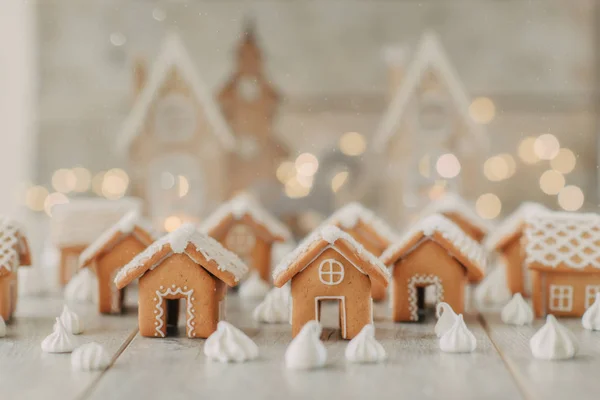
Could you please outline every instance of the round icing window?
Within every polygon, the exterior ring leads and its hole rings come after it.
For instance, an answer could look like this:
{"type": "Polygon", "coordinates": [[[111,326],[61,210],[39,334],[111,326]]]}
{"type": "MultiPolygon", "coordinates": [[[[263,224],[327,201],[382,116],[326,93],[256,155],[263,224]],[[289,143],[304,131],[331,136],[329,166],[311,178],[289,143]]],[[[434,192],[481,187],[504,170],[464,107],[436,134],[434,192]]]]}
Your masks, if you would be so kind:
{"type": "Polygon", "coordinates": [[[332,286],[340,284],[343,280],[344,276],[344,266],[338,261],[334,259],[325,259],[319,266],[319,277],[320,281],[326,285],[332,286]]]}
{"type": "Polygon", "coordinates": [[[259,96],[261,90],[256,78],[250,77],[242,77],[238,82],[237,89],[238,95],[243,99],[247,101],[252,101],[256,100],[259,96]]]}
{"type": "Polygon", "coordinates": [[[183,95],[179,94],[171,94],[160,100],[157,106],[155,116],[155,133],[162,141],[176,142],[188,140],[192,138],[197,126],[197,111],[192,101],[183,95]]]}
{"type": "Polygon", "coordinates": [[[253,231],[246,225],[242,224],[238,224],[231,228],[227,236],[226,241],[227,248],[239,255],[242,256],[248,255],[254,248],[256,241],[253,231]]]}

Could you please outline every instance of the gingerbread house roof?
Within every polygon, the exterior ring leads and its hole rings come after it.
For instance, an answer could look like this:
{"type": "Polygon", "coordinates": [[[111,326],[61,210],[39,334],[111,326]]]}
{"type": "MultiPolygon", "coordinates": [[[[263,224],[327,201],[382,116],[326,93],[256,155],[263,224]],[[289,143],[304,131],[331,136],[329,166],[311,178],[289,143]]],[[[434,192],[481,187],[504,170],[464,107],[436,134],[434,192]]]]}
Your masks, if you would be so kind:
{"type": "Polygon", "coordinates": [[[493,228],[492,224],[479,216],[476,212],[473,205],[458,194],[449,192],[445,194],[440,198],[432,201],[422,209],[419,215],[423,218],[430,215],[437,214],[449,214],[453,213],[457,215],[467,223],[472,226],[483,234],[485,234],[493,228]]]}
{"type": "Polygon", "coordinates": [[[166,35],[158,57],[154,65],[148,81],[137,98],[131,112],[123,125],[122,131],[118,136],[118,149],[123,155],[127,152],[130,146],[141,131],[153,102],[159,93],[171,69],[175,68],[189,86],[200,103],[213,132],[226,150],[231,150],[235,149],[235,138],[221,113],[219,106],[215,102],[211,92],[200,77],[180,37],[176,33],[172,32],[166,35]]]}
{"type": "Polygon", "coordinates": [[[19,223],[8,217],[0,216],[0,251],[3,253],[11,253],[7,250],[11,248],[15,249],[18,260],[15,266],[30,266],[32,262],[29,244],[21,226],[19,223]]]}
{"type": "Polygon", "coordinates": [[[283,286],[287,282],[294,276],[308,266],[312,260],[322,252],[328,248],[333,248],[345,257],[363,273],[383,284],[387,285],[390,278],[389,272],[382,262],[347,233],[332,224],[328,226],[324,226],[316,230],[304,239],[296,248],[296,249],[283,258],[274,270],[273,275],[274,284],[279,287],[283,286]]]}
{"type": "Polygon", "coordinates": [[[531,269],[565,272],[593,272],[600,273],[600,215],[595,213],[548,212],[527,218],[524,236],[525,264],[531,269]]]}
{"type": "Polygon", "coordinates": [[[89,198],[73,199],[68,203],[55,206],[52,211],[52,218],[50,223],[51,239],[54,245],[59,247],[86,246],[93,242],[105,231],[114,225],[127,213],[134,210],[141,210],[142,204],[138,198],[125,197],[117,200],[110,200],[99,198],[89,198]]]}
{"type": "Polygon", "coordinates": [[[342,207],[336,211],[325,221],[323,225],[335,225],[343,229],[349,230],[354,228],[360,223],[367,225],[380,242],[386,246],[398,240],[398,236],[391,227],[371,210],[365,207],[361,204],[357,202],[352,202],[342,207]]]}
{"type": "Polygon", "coordinates": [[[396,133],[402,119],[407,111],[411,99],[418,88],[424,74],[432,70],[445,85],[458,112],[462,117],[474,141],[482,146],[486,145],[482,127],[473,120],[468,112],[471,101],[459,77],[448,58],[436,34],[428,31],[421,39],[416,54],[400,84],[375,134],[374,147],[377,151],[383,151],[391,137],[396,133]]]}
{"type": "Polygon", "coordinates": [[[426,240],[431,240],[435,242],[445,249],[450,255],[466,268],[468,278],[472,281],[480,281],[484,276],[484,272],[486,265],[486,255],[481,245],[464,232],[461,228],[449,219],[440,214],[433,214],[421,220],[410,228],[403,236],[400,240],[392,245],[380,256],[380,260],[386,265],[392,266],[400,259],[405,258],[422,243],[426,240]]]}
{"type": "Polygon", "coordinates": [[[214,239],[198,231],[192,224],[186,223],[176,230],[164,236],[152,244],[118,272],[115,278],[115,284],[119,289],[124,287],[148,271],[159,267],[164,259],[174,253],[185,254],[197,264],[230,286],[234,286],[248,273],[248,267],[232,252],[226,249],[214,239]]]}
{"type": "Polygon", "coordinates": [[[283,242],[292,239],[291,231],[274,216],[262,207],[260,203],[248,194],[240,194],[219,207],[207,218],[200,224],[199,230],[209,235],[214,236],[225,231],[235,222],[243,221],[254,228],[259,233],[273,241],[283,242]]]}
{"type": "Polygon", "coordinates": [[[19,262],[17,252],[14,247],[8,246],[3,243],[0,246],[0,277],[6,276],[11,273],[14,269],[18,267],[19,262]]]}
{"type": "Polygon", "coordinates": [[[151,225],[140,215],[139,211],[135,210],[128,213],[124,216],[115,224],[104,232],[82,252],[79,258],[79,263],[80,267],[85,267],[90,265],[94,259],[107,252],[129,235],[136,235],[141,242],[148,246],[157,238],[151,225]]]}
{"type": "Polygon", "coordinates": [[[525,222],[527,218],[536,214],[549,211],[546,207],[541,204],[532,202],[524,202],[512,213],[507,217],[488,234],[485,239],[483,245],[489,251],[501,251],[504,247],[515,239],[520,237],[525,227],[525,222]]]}

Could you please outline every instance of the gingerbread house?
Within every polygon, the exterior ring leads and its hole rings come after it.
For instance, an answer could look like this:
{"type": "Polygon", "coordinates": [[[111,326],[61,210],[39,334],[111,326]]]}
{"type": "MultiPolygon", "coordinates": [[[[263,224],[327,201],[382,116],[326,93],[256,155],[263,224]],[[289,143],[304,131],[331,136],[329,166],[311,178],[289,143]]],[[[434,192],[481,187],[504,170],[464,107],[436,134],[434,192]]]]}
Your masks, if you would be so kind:
{"type": "Polygon", "coordinates": [[[419,213],[421,218],[435,214],[442,214],[456,224],[466,233],[476,241],[480,243],[492,228],[492,224],[482,218],[477,214],[473,205],[456,193],[448,192],[439,198],[432,201],[419,213]]]}
{"type": "Polygon", "coordinates": [[[27,239],[24,234],[22,228],[14,221],[5,217],[0,217],[0,315],[5,321],[9,320],[16,309],[18,298],[18,266],[31,266],[31,256],[27,239]]]}
{"type": "Polygon", "coordinates": [[[124,216],[121,220],[102,234],[88,247],[81,254],[79,260],[80,268],[90,267],[97,276],[98,288],[98,305],[100,313],[111,314],[117,314],[123,312],[124,290],[118,290],[114,283],[114,279],[119,270],[128,263],[138,254],[147,248],[155,239],[152,227],[141,218],[139,212],[133,211],[124,216]]]}
{"type": "Polygon", "coordinates": [[[463,313],[465,308],[465,289],[469,282],[479,282],[484,276],[486,257],[483,248],[463,231],[457,224],[440,214],[434,214],[420,221],[410,228],[399,241],[388,248],[379,258],[386,265],[393,268],[392,275],[392,317],[395,322],[418,321],[425,308],[425,288],[431,286],[435,288],[435,298],[436,304],[443,301],[451,305],[456,313],[463,313]]]}
{"type": "Polygon", "coordinates": [[[488,146],[483,127],[473,120],[469,113],[470,97],[445,52],[436,34],[430,32],[423,36],[412,60],[403,74],[393,73],[394,80],[398,85],[390,103],[375,133],[373,147],[386,170],[382,177],[381,191],[385,213],[394,221],[403,222],[411,211],[430,198],[432,191],[441,187],[472,197],[476,195],[474,190],[482,179],[481,168],[488,146]],[[460,163],[459,174],[451,179],[441,175],[437,166],[440,156],[449,153],[456,157],[460,163]],[[394,185],[386,184],[393,179],[394,185]]]}
{"type": "Polygon", "coordinates": [[[140,335],[148,337],[163,337],[172,333],[178,323],[180,299],[186,299],[186,335],[191,338],[207,338],[216,330],[218,322],[223,314],[226,285],[235,287],[246,274],[249,269],[235,254],[227,250],[212,238],[197,231],[193,224],[185,224],[176,230],[153,243],[119,271],[114,280],[116,287],[120,290],[139,278],[139,305],[138,314],[140,335]]]}
{"type": "Polygon", "coordinates": [[[536,214],[549,211],[543,205],[536,203],[526,202],[521,205],[498,225],[494,229],[485,239],[483,244],[488,252],[493,252],[498,254],[501,262],[500,266],[505,268],[506,283],[509,290],[512,294],[519,293],[527,297],[531,292],[531,284],[529,272],[525,269],[523,264],[524,256],[522,244],[522,239],[526,218],[536,214]]]}
{"type": "Polygon", "coordinates": [[[253,24],[249,21],[244,30],[241,41],[237,48],[235,70],[218,94],[218,101],[224,116],[236,138],[236,152],[229,155],[230,170],[237,172],[228,176],[229,189],[231,193],[247,190],[260,195],[278,190],[282,187],[275,175],[276,167],[289,155],[286,147],[278,140],[273,131],[273,124],[281,98],[264,71],[262,52],[258,44],[253,24]]]}
{"type": "Polygon", "coordinates": [[[246,194],[241,194],[223,204],[204,220],[198,229],[219,241],[223,246],[237,254],[250,268],[254,272],[258,273],[263,281],[270,282],[272,245],[276,242],[285,242],[292,239],[292,235],[285,225],[263,208],[257,200],[246,194]]]}
{"type": "Polygon", "coordinates": [[[342,339],[351,339],[357,335],[365,325],[372,323],[373,308],[371,294],[372,282],[377,282],[386,288],[389,281],[389,272],[381,262],[350,235],[335,226],[331,225],[319,228],[302,241],[298,247],[281,261],[273,273],[274,285],[281,287],[291,280],[292,311],[291,320],[293,337],[299,332],[305,323],[312,320],[320,320],[321,305],[325,302],[336,302],[339,306],[339,318],[342,339]]]}
{"type": "Polygon", "coordinates": [[[136,83],[138,92],[132,109],[118,137],[118,151],[128,162],[131,181],[131,193],[144,200],[145,210],[153,219],[154,223],[162,225],[168,217],[176,216],[183,220],[191,220],[217,205],[227,195],[229,178],[227,161],[229,153],[236,150],[236,141],[209,89],[202,80],[179,36],[174,33],[169,33],[162,45],[157,59],[149,75],[138,72],[144,68],[139,65],[136,83]]]}
{"type": "Polygon", "coordinates": [[[532,287],[532,303],[536,317],[542,317],[548,314],[569,317],[581,317],[587,308],[593,304],[596,293],[600,291],[600,215],[592,213],[547,212],[527,218],[524,236],[525,266],[531,271],[532,287]]]}
{"type": "MultiPolygon", "coordinates": [[[[346,205],[336,211],[325,221],[324,225],[335,225],[350,235],[366,249],[374,255],[378,257],[393,243],[399,239],[392,228],[372,211],[359,203],[354,202],[346,205]]],[[[383,301],[386,297],[387,291],[385,287],[377,282],[372,282],[372,297],[374,301],[383,301]]]]}
{"type": "Polygon", "coordinates": [[[52,217],[50,221],[51,239],[53,246],[58,249],[60,255],[58,267],[58,282],[64,286],[79,269],[79,258],[82,252],[104,232],[116,223],[130,211],[141,210],[141,201],[135,198],[127,197],[116,200],[109,200],[98,198],[85,198],[73,199],[68,203],[55,206],[52,210],[52,217]]]}

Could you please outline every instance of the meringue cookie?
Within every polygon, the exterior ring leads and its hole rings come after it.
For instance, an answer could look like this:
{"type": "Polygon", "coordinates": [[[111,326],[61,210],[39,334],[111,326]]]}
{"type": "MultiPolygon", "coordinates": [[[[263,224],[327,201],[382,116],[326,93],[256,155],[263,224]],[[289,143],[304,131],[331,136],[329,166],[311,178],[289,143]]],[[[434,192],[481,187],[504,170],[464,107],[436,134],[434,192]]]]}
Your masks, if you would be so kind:
{"type": "Polygon", "coordinates": [[[600,329],[600,292],[596,293],[596,294],[594,303],[586,310],[582,318],[582,324],[585,329],[599,331],[600,329]]]}
{"type": "Polygon", "coordinates": [[[6,324],[3,318],[0,315],[0,338],[3,337],[5,337],[7,334],[7,329],[6,324]]]}
{"type": "Polygon", "coordinates": [[[559,323],[553,315],[548,315],[545,325],[536,332],[530,340],[530,347],[534,357],[543,360],[554,360],[569,359],[574,357],[578,350],[577,340],[571,331],[559,323]]]}
{"type": "Polygon", "coordinates": [[[78,315],[74,312],[70,310],[66,304],[65,304],[62,312],[59,318],[63,324],[66,329],[71,333],[75,335],[81,334],[83,331],[83,325],[78,315]]]}
{"type": "Polygon", "coordinates": [[[240,330],[231,324],[225,321],[220,321],[217,326],[217,330],[207,338],[204,347],[204,354],[211,359],[223,362],[243,362],[258,358],[259,350],[257,345],[246,335],[240,330]]]}
{"type": "Polygon", "coordinates": [[[533,311],[527,302],[525,301],[520,293],[515,293],[513,297],[503,308],[501,312],[501,319],[505,324],[509,324],[522,326],[527,324],[531,324],[534,318],[533,311]]]}
{"type": "Polygon", "coordinates": [[[321,326],[318,321],[313,320],[306,323],[301,330],[288,346],[285,353],[285,364],[288,369],[303,370],[319,368],[325,365],[327,357],[327,351],[323,343],[321,342],[320,337],[322,330],[321,326]]]}
{"type": "Polygon", "coordinates": [[[484,307],[504,304],[511,299],[511,294],[506,283],[506,273],[504,265],[497,265],[484,279],[475,289],[475,301],[478,307],[484,307]]]}
{"type": "Polygon", "coordinates": [[[436,307],[436,315],[438,320],[434,328],[437,337],[439,338],[454,325],[457,315],[449,304],[444,302],[439,302],[436,307]]]}
{"type": "Polygon", "coordinates": [[[439,342],[440,349],[445,352],[454,353],[462,353],[473,352],[477,346],[477,342],[475,337],[468,329],[464,322],[463,315],[459,313],[452,327],[448,331],[444,333],[439,342]]]}
{"type": "Polygon", "coordinates": [[[53,332],[44,339],[41,344],[41,347],[44,352],[51,353],[68,353],[72,352],[75,347],[73,341],[74,341],[72,335],[67,331],[62,322],[59,318],[56,318],[56,323],[55,323],[53,332]]]}
{"type": "Polygon", "coordinates": [[[94,341],[83,345],[77,348],[72,352],[71,359],[71,364],[73,369],[83,371],[105,370],[110,364],[110,359],[104,347],[94,341]]]}
{"type": "Polygon", "coordinates": [[[384,361],[386,357],[386,352],[382,345],[374,338],[375,329],[372,323],[364,326],[362,330],[349,342],[346,348],[345,356],[348,361],[358,363],[376,363],[384,361]]]}
{"type": "Polygon", "coordinates": [[[247,299],[263,299],[272,287],[262,279],[256,271],[253,271],[248,278],[241,285],[239,289],[239,294],[240,298],[247,299]]]}
{"type": "Polygon", "coordinates": [[[75,276],[73,276],[65,288],[65,298],[67,301],[80,303],[85,302],[97,304],[98,300],[98,284],[96,275],[88,268],[84,268],[78,272],[75,276]]]}
{"type": "Polygon", "coordinates": [[[290,314],[289,310],[291,301],[289,288],[285,287],[271,289],[264,299],[253,311],[253,317],[255,321],[269,323],[285,323],[289,321],[290,314]]]}

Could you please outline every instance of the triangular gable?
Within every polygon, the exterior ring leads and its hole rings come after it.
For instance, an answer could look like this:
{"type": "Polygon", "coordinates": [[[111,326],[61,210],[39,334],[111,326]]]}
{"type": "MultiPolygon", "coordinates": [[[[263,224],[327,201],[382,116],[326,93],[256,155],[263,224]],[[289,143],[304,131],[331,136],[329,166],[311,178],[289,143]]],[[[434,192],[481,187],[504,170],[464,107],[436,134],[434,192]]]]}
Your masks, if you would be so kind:
{"type": "Polygon", "coordinates": [[[200,77],[194,65],[179,36],[172,32],[165,37],[158,57],[155,62],[150,76],[136,100],[132,110],[125,122],[121,132],[118,136],[118,149],[122,154],[126,153],[136,137],[140,134],[152,104],[172,68],[176,68],[193,92],[211,126],[212,131],[226,149],[231,150],[235,149],[235,138],[223,116],[210,91],[200,77]]]}
{"type": "Polygon", "coordinates": [[[469,225],[480,232],[483,236],[492,229],[492,224],[479,216],[475,210],[474,205],[456,193],[448,192],[438,199],[433,200],[422,209],[419,215],[422,218],[435,214],[456,214],[469,225]]]}
{"type": "Polygon", "coordinates": [[[424,35],[419,44],[417,52],[393,98],[374,136],[374,149],[382,152],[391,138],[397,131],[398,127],[406,112],[407,108],[425,73],[432,70],[439,78],[447,89],[451,99],[466,125],[474,140],[483,144],[485,137],[482,131],[482,127],[473,120],[468,112],[471,100],[458,75],[449,60],[436,34],[429,32],[424,35]]]}
{"type": "Polygon", "coordinates": [[[524,202],[511,214],[502,221],[485,239],[483,243],[485,248],[490,251],[502,251],[503,248],[517,238],[520,237],[525,227],[526,220],[527,218],[540,213],[548,212],[551,211],[541,204],[530,202],[524,202]]]}
{"type": "Polygon", "coordinates": [[[483,248],[452,221],[440,214],[434,214],[420,221],[408,230],[400,240],[388,248],[379,258],[385,265],[392,266],[399,260],[407,257],[414,250],[426,239],[432,240],[444,248],[449,254],[465,267],[469,280],[477,282],[483,278],[486,264],[486,256],[483,248]]]}

